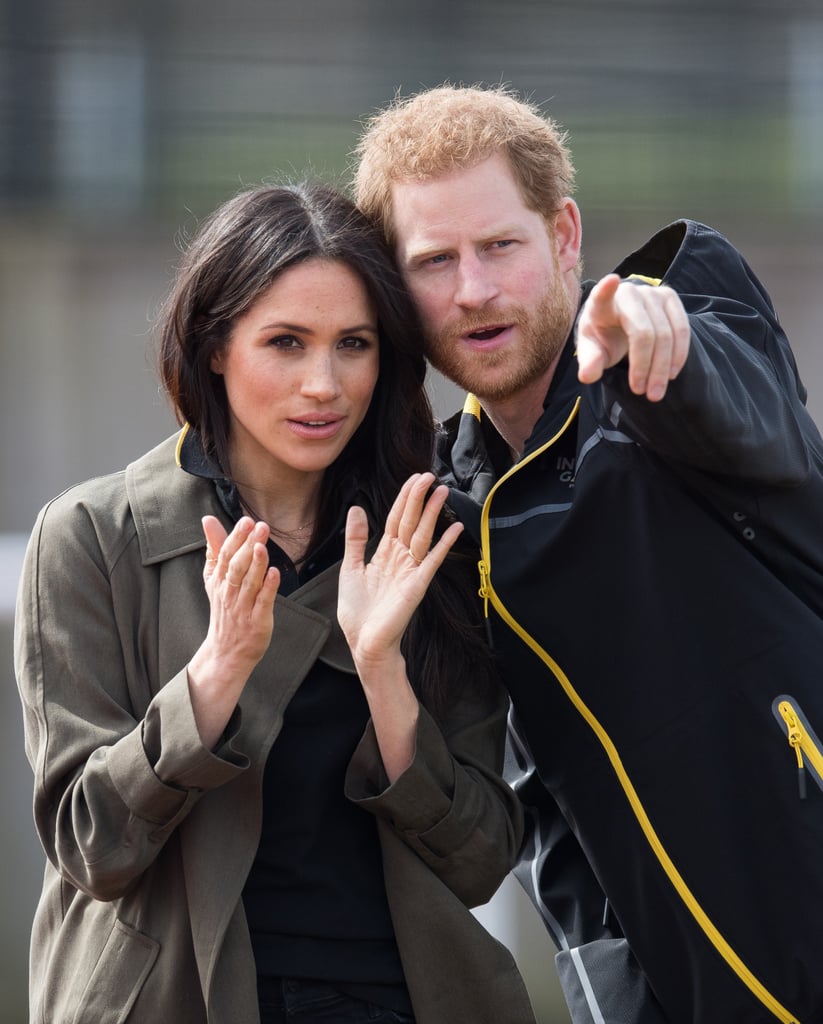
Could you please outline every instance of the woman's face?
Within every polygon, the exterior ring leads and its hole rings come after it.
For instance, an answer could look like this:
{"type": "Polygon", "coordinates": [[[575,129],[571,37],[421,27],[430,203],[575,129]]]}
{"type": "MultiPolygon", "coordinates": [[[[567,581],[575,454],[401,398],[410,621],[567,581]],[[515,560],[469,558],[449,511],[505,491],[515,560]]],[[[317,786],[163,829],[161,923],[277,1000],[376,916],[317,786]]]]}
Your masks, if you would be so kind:
{"type": "Polygon", "coordinates": [[[345,264],[315,258],[287,269],[260,295],[246,313],[237,320],[226,348],[212,359],[211,369],[224,377],[229,409],[229,445],[232,475],[237,480],[263,487],[288,483],[303,474],[320,475],[340,455],[365,417],[379,376],[379,349],[377,313],[360,277],[345,264]]]}

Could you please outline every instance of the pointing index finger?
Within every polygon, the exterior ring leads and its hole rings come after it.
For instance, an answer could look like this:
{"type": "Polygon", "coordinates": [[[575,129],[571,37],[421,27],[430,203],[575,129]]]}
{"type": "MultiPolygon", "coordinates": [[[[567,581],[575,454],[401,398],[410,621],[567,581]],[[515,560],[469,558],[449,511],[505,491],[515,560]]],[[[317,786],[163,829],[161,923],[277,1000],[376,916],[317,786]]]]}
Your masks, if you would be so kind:
{"type": "Polygon", "coordinates": [[[614,363],[612,348],[615,329],[619,328],[620,322],[615,296],[622,279],[616,274],[610,274],[598,281],[585,301],[578,321],[576,341],[579,380],[583,383],[593,383],[600,379],[605,369],[614,363]]]}

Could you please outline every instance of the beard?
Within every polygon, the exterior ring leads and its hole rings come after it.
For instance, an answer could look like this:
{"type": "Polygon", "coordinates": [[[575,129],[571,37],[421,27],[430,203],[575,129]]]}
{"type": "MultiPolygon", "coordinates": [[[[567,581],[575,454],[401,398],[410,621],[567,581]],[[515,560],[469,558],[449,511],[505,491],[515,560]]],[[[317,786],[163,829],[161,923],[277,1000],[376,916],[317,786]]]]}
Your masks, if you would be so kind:
{"type": "Polygon", "coordinates": [[[490,307],[475,315],[463,317],[436,332],[426,331],[425,354],[432,365],[446,377],[481,400],[501,401],[510,397],[542,377],[566,343],[573,324],[577,306],[576,301],[568,292],[559,274],[554,274],[545,292],[531,310],[521,305],[502,310],[490,307]],[[461,340],[466,335],[480,330],[490,322],[514,324],[519,338],[517,344],[486,352],[469,350],[461,340]]]}

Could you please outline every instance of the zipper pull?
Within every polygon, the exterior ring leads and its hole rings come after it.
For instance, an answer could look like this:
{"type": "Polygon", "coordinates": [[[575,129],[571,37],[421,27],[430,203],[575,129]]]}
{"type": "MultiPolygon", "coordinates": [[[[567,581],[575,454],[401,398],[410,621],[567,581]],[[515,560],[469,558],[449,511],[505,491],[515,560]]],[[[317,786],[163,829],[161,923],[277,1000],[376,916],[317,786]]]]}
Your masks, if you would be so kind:
{"type": "Polygon", "coordinates": [[[806,781],[806,773],[802,751],[802,743],[804,735],[802,727],[790,703],[782,700],[778,706],[778,710],[786,723],[787,729],[787,738],[790,746],[794,749],[797,759],[798,789],[800,799],[806,799],[807,792],[806,781]]]}
{"type": "Polygon", "coordinates": [[[480,586],[478,592],[479,596],[483,599],[484,605],[484,616],[488,621],[488,606],[490,590],[489,589],[489,567],[485,560],[481,559],[478,563],[478,567],[480,578],[480,586]]]}

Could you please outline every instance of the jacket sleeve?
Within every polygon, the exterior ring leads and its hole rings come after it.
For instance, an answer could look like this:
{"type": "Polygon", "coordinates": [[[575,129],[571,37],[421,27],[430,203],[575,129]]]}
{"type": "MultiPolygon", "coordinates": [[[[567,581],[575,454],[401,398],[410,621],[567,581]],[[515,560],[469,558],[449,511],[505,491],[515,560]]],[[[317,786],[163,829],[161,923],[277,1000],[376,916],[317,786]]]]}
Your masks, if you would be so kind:
{"type": "MultiPolygon", "coordinates": [[[[821,452],[820,437],[805,407],[805,391],[799,380],[795,360],[767,293],[739,252],[722,236],[705,226],[692,223],[661,280],[679,293],[688,314],[691,330],[690,352],[684,367],[659,404],[631,393],[625,363],[606,372],[603,389],[604,413],[612,424],[664,459],[677,461],[691,468],[759,485],[793,488],[805,482],[821,452]]],[[[662,246],[674,233],[669,227],[623,265],[620,272],[644,270],[644,254],[662,246]]]]}
{"type": "Polygon", "coordinates": [[[407,770],[390,786],[383,768],[373,728],[369,725],[348,767],[345,795],[390,825],[436,874],[469,907],[487,903],[514,864],[522,836],[523,822],[520,803],[502,777],[508,698],[503,688],[496,688],[486,697],[477,694],[461,699],[439,724],[422,705],[417,728],[415,758],[407,770]]]}
{"type": "Polygon", "coordinates": [[[127,522],[122,523],[120,550],[105,550],[92,512],[81,503],[63,497],[40,513],[27,549],[18,596],[15,630],[15,670],[23,706],[26,753],[34,771],[34,816],[39,837],[50,861],[66,880],[95,899],[108,900],[122,896],[154,860],[170,835],[205,791],[221,784],[242,771],[246,760],[232,749],[231,738],[239,723],[231,721],[222,748],[213,753],[202,746],[194,720],[184,667],[152,696],[145,662],[152,653],[140,653],[142,615],[132,615],[141,621],[125,621],[116,608],[112,580],[120,573],[121,584],[139,590],[143,582],[135,576],[134,562],[121,557],[130,542],[127,522]]]}

